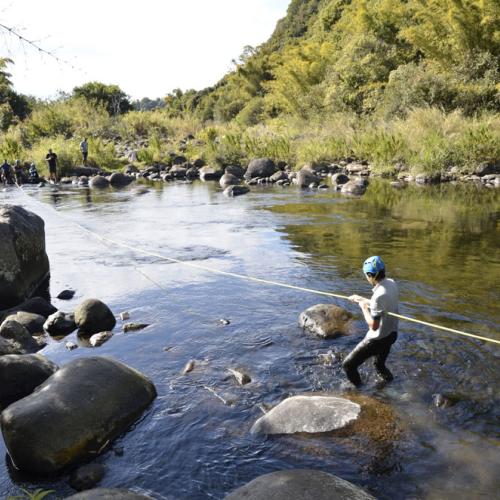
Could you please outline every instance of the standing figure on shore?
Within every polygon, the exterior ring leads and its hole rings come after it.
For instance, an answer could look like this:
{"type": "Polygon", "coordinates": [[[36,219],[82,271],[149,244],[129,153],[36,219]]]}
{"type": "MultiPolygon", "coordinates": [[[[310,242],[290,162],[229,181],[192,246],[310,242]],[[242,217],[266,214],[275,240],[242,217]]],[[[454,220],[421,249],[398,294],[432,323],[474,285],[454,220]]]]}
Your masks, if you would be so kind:
{"type": "Polygon", "coordinates": [[[87,138],[84,138],[82,142],[81,140],[80,147],[80,148],[82,155],[83,166],[87,166],[88,149],[88,145],[87,138]]]}
{"type": "Polygon", "coordinates": [[[52,151],[52,149],[49,149],[46,158],[49,170],[49,180],[53,180],[56,184],[58,182],[57,175],[57,154],[52,151]]]}
{"type": "Polygon", "coordinates": [[[10,165],[6,159],[5,159],[3,164],[0,167],[0,176],[1,180],[5,185],[14,183],[14,179],[11,165],[10,165]]]}
{"type": "Polygon", "coordinates": [[[368,359],[374,357],[374,366],[380,376],[387,382],[393,380],[393,375],[385,364],[392,346],[397,339],[398,319],[387,313],[398,313],[398,289],[395,281],[385,277],[385,264],[379,256],[372,256],[363,263],[363,271],[367,280],[373,287],[373,294],[370,301],[358,295],[352,295],[348,298],[359,305],[369,329],[365,337],[343,361],[343,367],[349,380],[356,386],[360,386],[362,382],[357,368],[368,359]]]}

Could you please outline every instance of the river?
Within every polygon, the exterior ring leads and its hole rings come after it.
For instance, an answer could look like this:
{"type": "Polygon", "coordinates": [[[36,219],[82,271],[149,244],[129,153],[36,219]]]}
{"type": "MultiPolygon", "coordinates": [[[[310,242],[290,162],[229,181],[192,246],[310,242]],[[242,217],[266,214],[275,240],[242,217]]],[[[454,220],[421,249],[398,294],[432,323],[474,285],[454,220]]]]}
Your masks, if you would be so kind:
{"type": "MultiPolygon", "coordinates": [[[[93,231],[142,249],[214,268],[341,294],[371,294],[360,268],[365,258],[378,253],[385,260],[389,275],[399,283],[402,314],[500,340],[500,237],[498,191],[466,186],[410,186],[400,191],[381,181],[373,181],[363,198],[347,198],[331,191],[318,192],[288,188],[254,188],[250,194],[233,199],[224,197],[215,183],[150,184],[148,193],[138,195],[135,185],[123,190],[96,192],[83,188],[61,187],[10,189],[0,193],[1,202],[21,204],[45,219],[53,298],[66,287],[78,291],[71,301],[52,300],[58,308],[71,312],[84,297],[96,297],[107,303],[116,314],[128,310],[132,321],[152,324],[141,332],[122,334],[119,320],[114,337],[100,348],[64,349],[66,340],[78,341],[75,333],[60,342],[53,341],[41,352],[60,365],[80,356],[110,355],[142,371],[155,382],[159,396],[141,420],[114,444],[123,448],[123,455],[108,451],[96,459],[108,468],[101,487],[130,487],[161,499],[217,499],[260,474],[288,468],[313,468],[332,473],[363,487],[379,499],[495,498],[500,490],[500,346],[401,321],[399,339],[387,361],[396,379],[385,387],[378,384],[370,362],[360,371],[367,382],[360,394],[381,404],[387,411],[372,419],[375,428],[395,419],[394,435],[342,434],[266,438],[249,434],[250,427],[262,413],[261,406],[273,406],[289,395],[320,391],[336,394],[351,394],[339,363],[325,365],[320,355],[331,351],[347,353],[362,337],[366,328],[356,305],[284,288],[262,285],[193,269],[100,241],[82,230],[74,221],[93,231]],[[323,341],[303,332],[296,323],[301,310],[320,302],[333,302],[357,314],[349,335],[323,341]],[[252,377],[252,383],[240,388],[226,370],[230,367],[244,367],[252,377]],[[432,402],[435,393],[449,394],[456,404],[438,409],[432,402]],[[195,370],[184,376],[179,372],[190,359],[195,360],[195,370]]],[[[11,470],[5,461],[0,471],[0,497],[19,493],[19,487],[54,489],[60,498],[72,493],[66,479],[35,483],[11,470]]]]}

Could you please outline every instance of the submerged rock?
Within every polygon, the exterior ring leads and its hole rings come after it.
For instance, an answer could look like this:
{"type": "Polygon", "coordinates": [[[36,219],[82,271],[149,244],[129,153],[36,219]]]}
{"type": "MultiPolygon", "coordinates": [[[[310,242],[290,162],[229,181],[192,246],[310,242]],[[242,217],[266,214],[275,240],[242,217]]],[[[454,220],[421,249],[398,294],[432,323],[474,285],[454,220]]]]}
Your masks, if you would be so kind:
{"type": "Polygon", "coordinates": [[[263,475],[255,479],[226,496],[224,500],[354,500],[374,500],[376,499],[357,486],[336,476],[317,470],[294,469],[283,471],[279,471],[263,475]]]}
{"type": "Polygon", "coordinates": [[[226,188],[223,193],[225,195],[231,197],[242,195],[247,193],[250,191],[248,187],[244,186],[237,185],[233,185],[226,188]]]}
{"type": "Polygon", "coordinates": [[[244,385],[250,383],[251,381],[251,377],[245,372],[239,369],[228,368],[228,372],[232,374],[236,380],[240,385],[244,385]]]}
{"type": "Polygon", "coordinates": [[[125,333],[129,332],[138,331],[143,329],[149,326],[149,324],[141,323],[125,323],[122,328],[125,333]]]}
{"type": "Polygon", "coordinates": [[[363,179],[359,178],[357,179],[353,179],[342,185],[341,193],[355,196],[359,196],[363,195],[366,191],[367,187],[367,182],[363,179]]]}
{"type": "Polygon", "coordinates": [[[156,391],[152,382],[139,372],[113,359],[104,357],[88,357],[71,361],[46,380],[34,393],[12,404],[1,413],[0,420],[4,440],[9,454],[15,466],[22,471],[36,475],[51,475],[96,455],[117,436],[121,434],[137,419],[156,397],[156,391]]]}
{"type": "Polygon", "coordinates": [[[221,188],[226,188],[229,186],[237,185],[241,183],[241,179],[231,174],[226,172],[220,179],[219,182],[221,188]]]}
{"type": "Polygon", "coordinates": [[[299,319],[299,325],[303,328],[323,338],[328,338],[347,333],[349,321],[354,317],[351,313],[335,305],[329,304],[318,304],[307,309],[300,314],[299,319]]]}
{"type": "Polygon", "coordinates": [[[342,428],[355,421],[359,417],[361,406],[347,399],[330,396],[311,396],[307,395],[291,397],[282,402],[254,423],[251,430],[252,433],[269,434],[289,434],[301,432],[310,433],[318,433],[327,432],[342,428]]]}
{"type": "Polygon", "coordinates": [[[101,481],[105,473],[105,468],[102,464],[96,463],[92,463],[80,467],[72,473],[69,479],[69,483],[72,488],[78,491],[87,490],[91,489],[101,481]]]}
{"type": "Polygon", "coordinates": [[[108,306],[98,299],[87,299],[75,309],[75,322],[81,332],[88,335],[105,331],[111,331],[116,324],[116,319],[108,306]]]}
{"type": "Polygon", "coordinates": [[[66,497],[66,500],[152,500],[152,498],[127,489],[109,488],[95,488],[66,497]]]}
{"type": "Polygon", "coordinates": [[[97,176],[92,177],[89,182],[89,187],[92,188],[99,189],[103,189],[107,188],[111,185],[110,184],[109,180],[105,177],[100,175],[95,175],[97,176]]]}

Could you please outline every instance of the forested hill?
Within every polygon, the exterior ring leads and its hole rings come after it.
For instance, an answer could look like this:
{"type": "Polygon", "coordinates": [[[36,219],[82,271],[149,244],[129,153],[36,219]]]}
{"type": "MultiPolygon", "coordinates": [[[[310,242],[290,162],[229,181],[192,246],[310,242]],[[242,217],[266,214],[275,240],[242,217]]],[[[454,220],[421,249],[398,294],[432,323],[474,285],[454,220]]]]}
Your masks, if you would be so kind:
{"type": "Polygon", "coordinates": [[[192,110],[199,118],[226,122],[235,119],[243,125],[251,125],[267,119],[286,114],[307,119],[338,112],[352,112],[389,118],[404,115],[410,108],[435,106],[448,111],[459,109],[468,115],[488,110],[498,111],[500,107],[500,59],[500,5],[498,0],[292,0],[285,18],[279,21],[270,39],[256,49],[248,47],[236,62],[235,69],[212,88],[200,91],[176,92],[167,96],[167,107],[172,115],[192,110]]]}

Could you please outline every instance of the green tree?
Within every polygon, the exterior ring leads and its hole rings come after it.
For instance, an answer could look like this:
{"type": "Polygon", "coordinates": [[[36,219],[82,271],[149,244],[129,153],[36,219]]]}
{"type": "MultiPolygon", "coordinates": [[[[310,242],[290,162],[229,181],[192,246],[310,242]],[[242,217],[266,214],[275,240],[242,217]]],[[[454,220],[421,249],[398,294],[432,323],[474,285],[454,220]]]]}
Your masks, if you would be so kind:
{"type": "Polygon", "coordinates": [[[99,82],[89,82],[79,87],[75,87],[73,90],[73,96],[77,98],[82,97],[88,101],[100,105],[104,105],[109,114],[113,116],[125,113],[131,110],[132,106],[126,94],[122,91],[118,85],[109,85],[99,82]]]}

